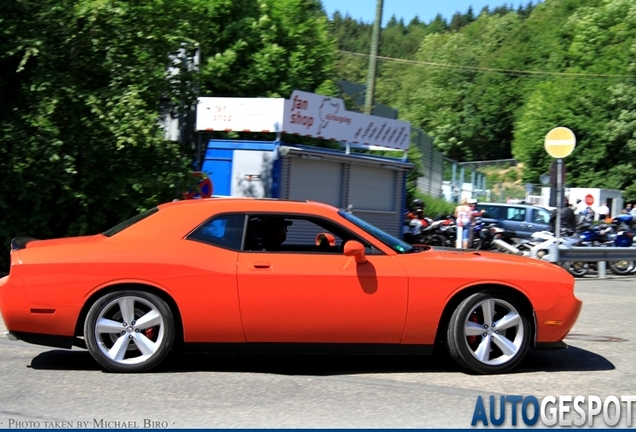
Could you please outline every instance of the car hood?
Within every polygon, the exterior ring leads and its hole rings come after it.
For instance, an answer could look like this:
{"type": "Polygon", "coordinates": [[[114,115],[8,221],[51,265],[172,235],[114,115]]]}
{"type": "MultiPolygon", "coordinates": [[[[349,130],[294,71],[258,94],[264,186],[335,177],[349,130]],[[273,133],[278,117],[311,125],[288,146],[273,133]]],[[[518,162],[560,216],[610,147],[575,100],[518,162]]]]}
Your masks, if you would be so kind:
{"type": "Polygon", "coordinates": [[[569,274],[563,268],[550,262],[518,255],[509,254],[498,252],[492,252],[477,250],[463,250],[451,248],[435,247],[421,255],[424,257],[433,255],[444,260],[455,259],[469,265],[473,263],[476,265],[482,265],[485,259],[490,265],[515,266],[522,266],[526,267],[530,266],[536,269],[545,269],[560,274],[569,274]]]}

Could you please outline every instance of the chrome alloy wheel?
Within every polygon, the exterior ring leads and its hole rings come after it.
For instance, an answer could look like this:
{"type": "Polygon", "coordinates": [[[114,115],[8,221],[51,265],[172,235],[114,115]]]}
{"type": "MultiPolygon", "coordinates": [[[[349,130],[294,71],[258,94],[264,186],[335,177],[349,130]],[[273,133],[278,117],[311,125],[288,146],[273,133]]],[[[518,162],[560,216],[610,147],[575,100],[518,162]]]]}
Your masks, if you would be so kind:
{"type": "Polygon", "coordinates": [[[164,299],[153,293],[143,290],[121,290],[104,294],[91,305],[84,323],[84,337],[87,348],[94,359],[104,368],[116,372],[131,372],[136,373],[148,371],[161,363],[171,350],[175,337],[175,323],[172,311],[164,299]]]}
{"type": "Polygon", "coordinates": [[[475,304],[468,314],[464,325],[465,343],[475,359],[484,365],[491,366],[497,366],[507,363],[523,350],[526,343],[524,323],[520,314],[510,303],[501,299],[493,298],[487,298],[475,304]]]}
{"type": "Polygon", "coordinates": [[[448,352],[453,360],[461,367],[469,371],[484,374],[504,373],[512,369],[522,361],[529,347],[533,330],[531,325],[532,311],[530,304],[524,304],[524,299],[520,295],[495,289],[475,293],[462,300],[455,308],[448,322],[446,338],[448,352]]]}
{"type": "Polygon", "coordinates": [[[155,306],[144,298],[131,296],[127,296],[114,299],[103,307],[98,315],[94,331],[94,335],[103,354],[112,360],[122,364],[133,364],[145,361],[159,350],[164,339],[164,331],[166,324],[163,318],[155,306]]]}

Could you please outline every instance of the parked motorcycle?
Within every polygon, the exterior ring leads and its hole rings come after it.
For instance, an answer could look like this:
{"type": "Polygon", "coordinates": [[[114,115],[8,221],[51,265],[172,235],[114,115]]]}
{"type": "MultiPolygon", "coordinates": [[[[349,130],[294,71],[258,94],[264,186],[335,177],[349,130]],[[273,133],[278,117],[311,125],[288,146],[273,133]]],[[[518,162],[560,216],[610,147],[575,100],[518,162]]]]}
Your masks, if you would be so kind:
{"type": "Polygon", "coordinates": [[[489,228],[493,238],[491,242],[491,250],[518,255],[524,255],[523,251],[519,248],[525,248],[526,241],[516,236],[514,232],[506,230],[496,226],[492,225],[489,228]]]}
{"type": "Polygon", "coordinates": [[[488,250],[492,248],[492,243],[495,238],[495,234],[492,229],[496,224],[490,223],[486,223],[480,218],[476,218],[473,228],[473,237],[471,245],[471,248],[477,250],[488,250]]]}
{"type": "Polygon", "coordinates": [[[455,222],[451,215],[446,217],[446,218],[433,221],[430,225],[422,230],[420,239],[420,243],[434,246],[451,247],[455,246],[454,242],[456,237],[455,222]]]}
{"type": "MultiPolygon", "coordinates": [[[[634,232],[630,230],[625,229],[614,233],[608,234],[608,240],[613,243],[614,246],[619,247],[632,247],[634,239],[634,232]]],[[[617,261],[611,261],[607,263],[613,273],[620,275],[626,275],[632,273],[636,268],[636,262],[632,260],[621,260],[617,261]]]]}
{"type": "MultiPolygon", "coordinates": [[[[588,246],[601,247],[631,247],[633,244],[634,234],[629,228],[628,223],[632,224],[632,218],[628,215],[622,215],[614,219],[611,224],[600,224],[583,231],[578,235],[579,241],[574,245],[582,247],[588,246]]],[[[613,274],[622,275],[630,274],[636,267],[636,262],[629,260],[621,260],[617,261],[608,261],[608,265],[613,274]]],[[[582,277],[591,269],[597,270],[597,263],[593,262],[589,263],[585,262],[570,262],[567,268],[570,273],[577,277],[582,277]]]]}

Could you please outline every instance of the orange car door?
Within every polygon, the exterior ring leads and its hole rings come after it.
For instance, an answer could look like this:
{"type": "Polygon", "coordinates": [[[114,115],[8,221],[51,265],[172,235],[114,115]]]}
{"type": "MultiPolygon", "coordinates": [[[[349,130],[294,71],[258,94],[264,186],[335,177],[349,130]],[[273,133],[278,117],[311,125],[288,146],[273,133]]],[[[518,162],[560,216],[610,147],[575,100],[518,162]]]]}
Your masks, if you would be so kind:
{"type": "Polygon", "coordinates": [[[367,255],[368,261],[363,264],[356,264],[352,257],[347,257],[340,253],[328,254],[256,252],[241,252],[237,272],[240,308],[245,335],[248,342],[399,343],[404,332],[407,303],[408,280],[405,271],[390,255],[367,255]]]}

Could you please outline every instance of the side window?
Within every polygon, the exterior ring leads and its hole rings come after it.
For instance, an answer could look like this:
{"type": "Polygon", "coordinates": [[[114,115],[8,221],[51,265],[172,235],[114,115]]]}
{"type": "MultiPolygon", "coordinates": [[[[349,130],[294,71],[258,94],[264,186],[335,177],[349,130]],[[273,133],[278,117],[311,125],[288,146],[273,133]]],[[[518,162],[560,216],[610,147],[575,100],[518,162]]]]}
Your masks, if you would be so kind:
{"type": "Polygon", "coordinates": [[[362,242],[366,247],[366,254],[375,254],[382,253],[341,227],[323,219],[293,215],[254,215],[249,217],[244,250],[249,251],[299,253],[342,254],[344,242],[354,239],[362,242]]]}
{"type": "Polygon", "coordinates": [[[550,214],[547,210],[539,209],[535,209],[534,212],[534,216],[533,220],[535,223],[539,223],[548,224],[550,220],[550,214]]]}
{"type": "Polygon", "coordinates": [[[522,222],[526,220],[525,216],[526,216],[526,208],[512,207],[507,209],[507,213],[506,218],[508,220],[514,221],[518,221],[522,222]]]}
{"type": "Polygon", "coordinates": [[[245,216],[237,214],[231,214],[227,215],[219,215],[206,222],[187,237],[189,239],[228,249],[237,250],[241,249],[245,216]]]}
{"type": "Polygon", "coordinates": [[[484,214],[482,216],[483,218],[500,219],[502,218],[500,214],[501,212],[500,213],[501,208],[497,206],[490,206],[481,208],[480,206],[477,206],[478,209],[483,210],[484,210],[484,214]]]}

